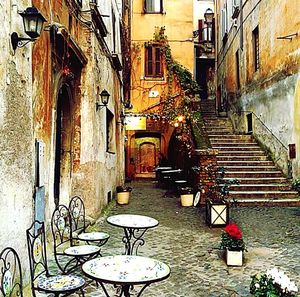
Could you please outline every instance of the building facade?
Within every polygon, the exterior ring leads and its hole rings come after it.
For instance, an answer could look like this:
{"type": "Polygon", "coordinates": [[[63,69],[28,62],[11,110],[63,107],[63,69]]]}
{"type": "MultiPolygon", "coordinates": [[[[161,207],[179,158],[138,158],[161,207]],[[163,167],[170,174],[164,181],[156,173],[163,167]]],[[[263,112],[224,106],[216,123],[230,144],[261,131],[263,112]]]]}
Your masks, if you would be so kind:
{"type": "Polygon", "coordinates": [[[299,55],[300,41],[299,34],[300,14],[299,7],[295,1],[235,0],[218,0],[216,4],[217,38],[217,105],[219,109],[224,107],[227,111],[234,124],[236,130],[246,133],[252,133],[265,148],[269,151],[270,155],[289,177],[299,176],[300,172],[299,161],[300,145],[299,122],[300,118],[299,103],[299,68],[300,62],[299,55]]]}
{"type": "Polygon", "coordinates": [[[170,157],[169,144],[175,129],[164,114],[167,98],[171,97],[179,101],[183,94],[176,81],[170,82],[166,54],[170,50],[173,59],[186,68],[192,74],[194,66],[193,57],[193,1],[189,0],[180,1],[164,0],[139,0],[130,2],[132,6],[131,19],[131,87],[130,97],[132,108],[127,110],[126,119],[127,126],[126,165],[126,172],[128,177],[152,173],[153,169],[158,163],[158,159],[160,154],[170,157]],[[177,16],[180,11],[180,17],[177,16]]]}
{"type": "Polygon", "coordinates": [[[49,223],[54,208],[59,204],[68,204],[71,196],[78,195],[84,199],[87,215],[97,218],[103,208],[114,196],[116,187],[124,182],[124,137],[125,129],[120,117],[123,112],[123,98],[121,36],[123,2],[118,0],[107,1],[69,0],[47,1],[24,1],[6,1],[1,9],[0,18],[3,24],[0,43],[3,53],[1,57],[1,68],[0,113],[1,145],[0,194],[1,198],[0,219],[1,225],[6,232],[0,233],[0,248],[5,247],[8,243],[18,251],[27,268],[26,230],[35,218],[49,223]],[[47,21],[39,38],[14,51],[10,43],[10,37],[15,30],[19,36],[25,37],[20,12],[31,6],[35,6],[47,21]],[[106,105],[101,102],[101,95],[110,94],[109,100],[106,105]]]}

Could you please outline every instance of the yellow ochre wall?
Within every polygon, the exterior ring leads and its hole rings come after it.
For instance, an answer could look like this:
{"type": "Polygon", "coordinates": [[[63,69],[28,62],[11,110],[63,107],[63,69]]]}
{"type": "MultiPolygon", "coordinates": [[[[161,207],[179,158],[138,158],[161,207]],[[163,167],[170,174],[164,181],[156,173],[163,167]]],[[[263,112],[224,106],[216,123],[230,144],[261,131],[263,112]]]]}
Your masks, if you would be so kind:
{"type": "Polygon", "coordinates": [[[131,101],[133,105],[133,112],[143,111],[149,107],[159,102],[167,91],[166,86],[166,70],[164,70],[164,78],[160,79],[144,78],[144,46],[145,42],[153,40],[153,35],[155,31],[155,27],[165,27],[165,34],[169,41],[173,58],[188,69],[193,74],[193,41],[192,37],[193,27],[193,0],[163,0],[163,13],[155,13],[150,14],[144,13],[143,9],[144,1],[142,0],[133,1],[131,34],[132,54],[131,89],[131,101]],[[159,91],[159,95],[155,98],[149,97],[149,91],[159,91]]]}

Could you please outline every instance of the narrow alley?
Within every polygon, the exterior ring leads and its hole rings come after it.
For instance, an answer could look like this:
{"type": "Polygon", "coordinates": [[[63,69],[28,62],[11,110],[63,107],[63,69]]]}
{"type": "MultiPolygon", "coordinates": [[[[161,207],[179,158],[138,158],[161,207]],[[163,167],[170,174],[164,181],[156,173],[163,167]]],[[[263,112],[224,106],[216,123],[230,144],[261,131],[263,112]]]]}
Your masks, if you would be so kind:
{"type": "MultiPolygon", "coordinates": [[[[231,208],[230,216],[242,229],[246,244],[245,262],[244,266],[231,268],[227,266],[218,248],[220,243],[221,228],[209,228],[205,223],[205,212],[204,207],[182,207],[177,197],[164,197],[165,190],[158,188],[149,180],[138,180],[131,183],[133,188],[131,202],[127,205],[111,205],[93,228],[99,227],[102,231],[108,232],[112,236],[102,250],[103,255],[116,255],[124,252],[124,246],[122,242],[123,230],[108,224],[105,219],[110,215],[123,214],[135,214],[146,215],[157,219],[160,223],[156,228],[148,230],[145,234],[145,244],[139,248],[138,254],[142,256],[151,257],[166,263],[171,267],[170,277],[163,281],[151,285],[144,291],[143,296],[152,297],[179,297],[250,296],[249,289],[252,275],[265,271],[275,266],[279,267],[292,279],[299,285],[300,266],[299,262],[300,254],[300,209],[291,207],[246,207],[231,208]]],[[[86,296],[105,296],[100,286],[89,292],[86,296]]]]}

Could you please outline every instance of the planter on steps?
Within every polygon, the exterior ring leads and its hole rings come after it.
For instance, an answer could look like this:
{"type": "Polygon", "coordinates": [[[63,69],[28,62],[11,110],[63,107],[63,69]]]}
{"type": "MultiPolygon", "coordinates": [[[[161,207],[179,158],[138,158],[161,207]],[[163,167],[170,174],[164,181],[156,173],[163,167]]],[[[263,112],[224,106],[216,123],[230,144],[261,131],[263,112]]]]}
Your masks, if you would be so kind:
{"type": "Polygon", "coordinates": [[[234,251],[226,249],[228,250],[225,251],[226,255],[226,264],[229,266],[242,266],[243,264],[243,252],[242,250],[238,251],[234,251]]]}

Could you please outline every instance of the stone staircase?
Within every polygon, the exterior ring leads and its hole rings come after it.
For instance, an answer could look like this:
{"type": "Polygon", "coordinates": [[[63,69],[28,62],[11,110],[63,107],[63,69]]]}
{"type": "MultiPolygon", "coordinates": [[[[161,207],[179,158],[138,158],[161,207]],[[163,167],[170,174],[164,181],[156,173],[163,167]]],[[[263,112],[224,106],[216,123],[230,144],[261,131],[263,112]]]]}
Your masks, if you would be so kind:
{"type": "Polygon", "coordinates": [[[215,110],[215,100],[207,100],[201,102],[201,112],[210,141],[213,148],[218,150],[217,160],[218,166],[225,168],[225,179],[235,178],[240,181],[240,185],[232,185],[230,189],[230,199],[237,201],[239,205],[265,205],[272,206],[276,205],[285,206],[300,206],[300,198],[295,190],[293,191],[288,181],[280,170],[274,165],[273,161],[269,160],[266,154],[251,135],[236,134],[229,119],[222,117],[217,117],[215,110]]]}

